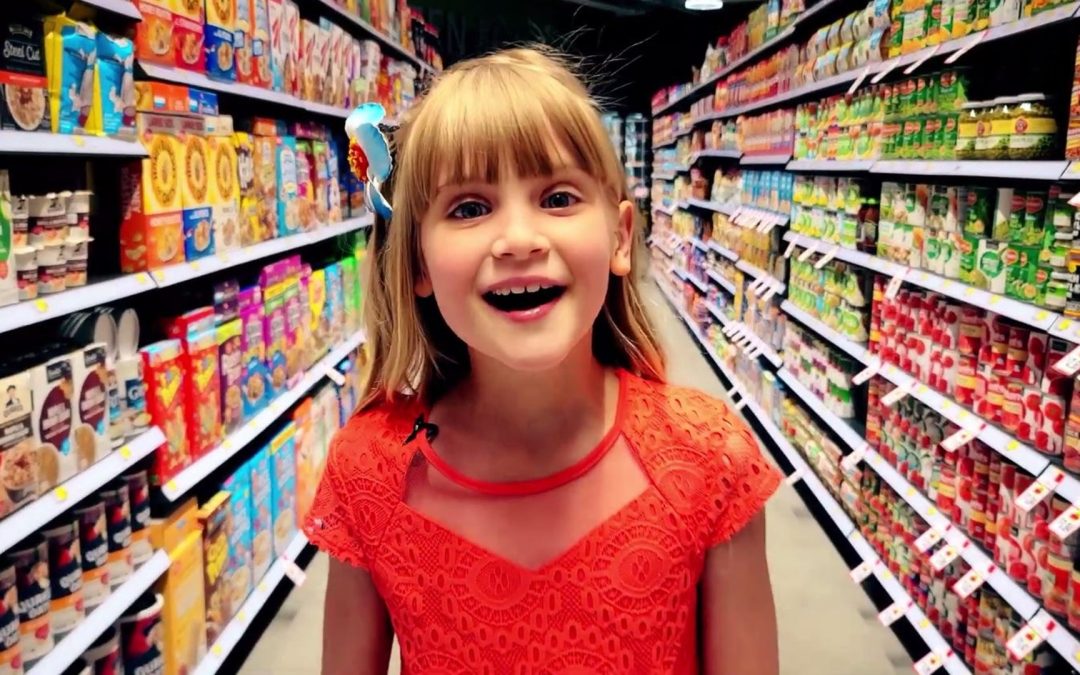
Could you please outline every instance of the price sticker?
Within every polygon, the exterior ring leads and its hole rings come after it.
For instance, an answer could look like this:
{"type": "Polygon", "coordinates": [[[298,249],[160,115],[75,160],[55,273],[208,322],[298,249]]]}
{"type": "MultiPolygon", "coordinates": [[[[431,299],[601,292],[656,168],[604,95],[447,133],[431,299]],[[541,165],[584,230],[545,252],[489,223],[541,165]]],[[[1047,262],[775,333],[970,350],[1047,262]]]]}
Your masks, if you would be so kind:
{"type": "Polygon", "coordinates": [[[175,492],[178,487],[175,480],[171,480],[166,483],[166,490],[170,492],[175,492]]]}
{"type": "Polygon", "coordinates": [[[980,32],[971,37],[965,44],[958,49],[945,60],[945,64],[953,64],[969,51],[980,43],[986,37],[986,31],[980,31],[980,32]]]}
{"type": "Polygon", "coordinates": [[[941,446],[946,450],[950,452],[954,452],[960,447],[970,442],[978,436],[986,426],[984,422],[978,421],[977,425],[970,425],[957,431],[941,442],[941,446]]]}
{"type": "Polygon", "coordinates": [[[257,587],[257,591],[261,594],[265,595],[268,590],[268,588],[265,581],[261,581],[257,587]]]}
{"type": "Polygon", "coordinates": [[[784,253],[784,258],[790,258],[794,251],[797,245],[797,241],[793,239],[789,244],[784,253]]]}
{"type": "Polygon", "coordinates": [[[166,276],[163,271],[158,270],[151,273],[154,280],[158,282],[163,282],[166,276]]]}
{"type": "Polygon", "coordinates": [[[213,656],[218,658],[222,657],[223,653],[223,649],[220,644],[214,644],[212,648],[211,647],[211,652],[213,656]]]}
{"type": "Polygon", "coordinates": [[[875,562],[873,561],[864,561],[849,572],[850,576],[855,583],[860,583],[871,575],[875,562]]]}
{"type": "Polygon", "coordinates": [[[916,539],[914,543],[915,547],[920,553],[924,553],[938,543],[944,537],[943,533],[935,528],[931,527],[916,539]]]}
{"type": "Polygon", "coordinates": [[[815,262],[814,268],[820,270],[826,266],[836,255],[839,249],[839,245],[833,245],[824,255],[815,262]]]}
{"type": "Polygon", "coordinates": [[[241,610],[236,614],[236,620],[241,624],[247,623],[247,616],[245,611],[241,610]]]}
{"type": "Polygon", "coordinates": [[[870,364],[864,369],[858,373],[852,378],[852,382],[856,385],[861,385],[866,382],[880,370],[882,364],[880,358],[874,357],[870,364]]]}
{"type": "Polygon", "coordinates": [[[745,354],[748,359],[755,359],[759,357],[763,350],[760,345],[755,345],[745,352],[745,354]]]}
{"type": "Polygon", "coordinates": [[[937,54],[940,49],[941,45],[939,44],[927,50],[923,56],[903,70],[906,75],[910,75],[927,61],[937,54]]]}
{"type": "Polygon", "coordinates": [[[904,268],[896,275],[891,279],[884,292],[885,297],[890,300],[895,299],[900,289],[907,272],[908,268],[904,268]]]}
{"type": "Polygon", "coordinates": [[[1072,377],[1078,371],[1080,371],[1080,346],[1077,346],[1064,357],[1057,361],[1052,367],[1055,371],[1067,377],[1072,377]]]}
{"type": "Polygon", "coordinates": [[[1080,529],[1080,507],[1074,504],[1065,509],[1049,526],[1051,532],[1063,540],[1078,529],[1080,529]]]}
{"type": "Polygon", "coordinates": [[[128,445],[124,445],[119,449],[119,453],[122,458],[126,460],[130,459],[132,455],[130,447],[128,445]]]}
{"type": "Polygon", "coordinates": [[[328,366],[325,372],[327,377],[335,384],[340,387],[345,385],[346,379],[344,375],[333,366],[328,366]]]}
{"type": "Polygon", "coordinates": [[[1031,622],[1020,628],[1014,636],[1006,642],[1006,647],[1010,655],[1018,661],[1022,661],[1037,647],[1046,639],[1044,635],[1031,622]]]}
{"type": "Polygon", "coordinates": [[[859,74],[847,91],[847,94],[853,94],[858,89],[869,74],[871,68],[871,64],[868,64],[859,74]]]}
{"type": "Polygon", "coordinates": [[[289,578],[297,587],[302,586],[306,580],[306,574],[294,561],[284,560],[284,570],[285,576],[289,578]]]}
{"type": "Polygon", "coordinates": [[[135,275],[136,282],[140,285],[147,285],[150,281],[150,277],[145,273],[139,273],[135,275]]]}
{"type": "Polygon", "coordinates": [[[61,485],[57,487],[53,490],[53,494],[55,498],[58,502],[65,502],[68,498],[69,494],[68,490],[66,486],[61,485]]]}
{"type": "Polygon", "coordinates": [[[913,603],[910,600],[906,602],[897,602],[891,605],[884,610],[880,612],[878,616],[879,620],[884,626],[889,627],[903,616],[913,603]]]}
{"type": "Polygon", "coordinates": [[[914,663],[914,671],[919,675],[930,675],[942,667],[944,663],[944,658],[935,652],[931,652],[914,663]]]}
{"type": "Polygon", "coordinates": [[[49,307],[48,303],[44,299],[39,299],[35,301],[35,307],[39,312],[44,313],[48,311],[49,307]]]}
{"type": "Polygon", "coordinates": [[[802,252],[798,257],[798,261],[802,262],[806,262],[817,250],[819,244],[815,240],[815,242],[802,252]]]}
{"type": "Polygon", "coordinates": [[[878,71],[871,80],[871,84],[877,84],[883,79],[888,76],[888,74],[898,66],[901,59],[901,57],[897,57],[886,63],[881,70],[878,71]]]}
{"type": "Polygon", "coordinates": [[[992,564],[984,571],[972,568],[953,585],[953,591],[962,599],[966,598],[979,588],[994,571],[994,567],[992,564]]]}
{"type": "Polygon", "coordinates": [[[785,478],[784,483],[790,487],[803,478],[803,476],[805,469],[804,467],[799,467],[789,475],[785,478]]]}
{"type": "Polygon", "coordinates": [[[842,467],[847,471],[853,471],[858,464],[870,450],[869,444],[865,443],[857,449],[845,456],[841,461],[842,467]]]}
{"type": "Polygon", "coordinates": [[[935,571],[940,572],[960,555],[960,549],[954,546],[949,544],[937,550],[930,558],[930,562],[935,571]]]}
{"type": "Polygon", "coordinates": [[[1045,499],[1052,492],[1051,488],[1036,480],[1023,492],[1015,498],[1015,503],[1016,507],[1026,514],[1045,499]]]}
{"type": "Polygon", "coordinates": [[[897,386],[887,394],[881,398],[881,403],[887,407],[890,407],[909,394],[912,384],[910,381],[902,385],[897,386]]]}

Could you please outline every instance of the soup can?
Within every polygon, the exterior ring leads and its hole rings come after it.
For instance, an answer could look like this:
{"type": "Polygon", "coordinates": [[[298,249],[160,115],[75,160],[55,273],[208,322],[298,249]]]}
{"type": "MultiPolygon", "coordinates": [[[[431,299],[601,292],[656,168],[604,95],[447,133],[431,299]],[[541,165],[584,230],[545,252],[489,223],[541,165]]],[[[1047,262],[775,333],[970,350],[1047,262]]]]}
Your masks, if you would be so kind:
{"type": "Polygon", "coordinates": [[[114,481],[106,489],[101,491],[100,495],[105,507],[109,559],[108,572],[110,585],[113,589],[127,581],[133,570],[133,563],[131,553],[131,525],[129,495],[126,482],[114,481]]]}
{"type": "Polygon", "coordinates": [[[164,672],[163,639],[163,626],[161,622],[161,613],[163,605],[163,597],[159,594],[148,593],[143,595],[120,619],[122,656],[125,675],[159,675],[164,672]]]}
{"type": "Polygon", "coordinates": [[[78,520],[81,551],[82,555],[83,589],[84,603],[87,609],[98,606],[110,594],[108,536],[104,503],[98,496],[84,501],[74,512],[78,520]]]}
{"type": "Polygon", "coordinates": [[[49,612],[51,595],[47,546],[44,538],[39,535],[31,535],[9,553],[8,557],[15,569],[19,612],[20,645],[24,669],[28,667],[48,653],[54,645],[49,612]]]}
{"type": "Polygon", "coordinates": [[[49,574],[51,590],[50,608],[52,631],[55,637],[59,637],[69,632],[81,622],[85,615],[82,586],[82,568],[78,522],[74,513],[68,513],[52,522],[43,533],[46,540],[49,562],[49,574]]]}

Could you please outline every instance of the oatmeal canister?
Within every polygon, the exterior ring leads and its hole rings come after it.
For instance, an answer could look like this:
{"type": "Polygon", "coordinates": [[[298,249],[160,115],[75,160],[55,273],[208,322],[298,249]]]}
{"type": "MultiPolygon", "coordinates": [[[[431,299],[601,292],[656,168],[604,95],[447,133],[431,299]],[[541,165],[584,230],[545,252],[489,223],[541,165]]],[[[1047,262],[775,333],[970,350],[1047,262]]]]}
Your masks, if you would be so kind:
{"type": "Polygon", "coordinates": [[[164,673],[163,628],[161,621],[161,613],[163,606],[163,595],[148,593],[139,598],[120,620],[122,657],[125,665],[124,671],[126,675],[157,675],[164,673]]]}
{"type": "Polygon", "coordinates": [[[114,626],[110,626],[90,647],[83,656],[90,664],[95,675],[119,675],[124,672],[120,649],[119,630],[114,626]]]}
{"type": "Polygon", "coordinates": [[[78,524],[75,514],[69,513],[53,521],[43,533],[46,540],[49,562],[49,574],[51,589],[50,609],[52,630],[55,637],[63,636],[77,626],[85,616],[82,587],[82,568],[78,524]]]}
{"type": "Polygon", "coordinates": [[[19,614],[20,645],[24,668],[29,666],[47,654],[54,647],[49,610],[51,592],[49,578],[48,554],[45,540],[39,535],[31,535],[8,554],[8,558],[13,564],[15,569],[19,614]]]}
{"type": "Polygon", "coordinates": [[[0,675],[19,675],[23,672],[20,646],[18,593],[16,583],[16,571],[11,559],[0,559],[0,675]]]}
{"type": "Polygon", "coordinates": [[[81,552],[82,556],[83,588],[84,603],[87,609],[95,607],[105,600],[110,593],[109,574],[109,557],[105,508],[104,502],[99,498],[91,498],[73,511],[78,519],[81,552]]]}
{"type": "Polygon", "coordinates": [[[148,560],[154,554],[150,539],[151,533],[149,527],[151,515],[148,475],[146,469],[125,474],[122,477],[128,488],[130,503],[131,531],[131,554],[134,565],[139,566],[148,560]]]}
{"type": "Polygon", "coordinates": [[[99,494],[105,506],[109,559],[108,572],[110,585],[113,589],[127,580],[133,570],[131,547],[132,534],[129,497],[127,483],[122,481],[115,481],[99,494]]]}

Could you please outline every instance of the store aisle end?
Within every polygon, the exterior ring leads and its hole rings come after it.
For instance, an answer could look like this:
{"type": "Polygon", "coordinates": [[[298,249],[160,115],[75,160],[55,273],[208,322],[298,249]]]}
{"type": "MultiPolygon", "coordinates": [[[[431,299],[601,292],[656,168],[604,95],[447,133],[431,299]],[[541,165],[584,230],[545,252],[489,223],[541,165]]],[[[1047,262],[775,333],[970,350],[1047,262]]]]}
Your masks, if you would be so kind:
{"type": "MultiPolygon", "coordinates": [[[[850,580],[847,569],[830,541],[793,489],[783,485],[767,506],[768,532],[768,554],[778,618],[782,675],[897,675],[911,672],[911,661],[894,635],[879,623],[876,610],[862,589],[850,580]]],[[[327,557],[319,553],[308,566],[306,584],[292,592],[241,668],[241,675],[318,675],[321,656],[322,606],[326,585],[327,557]]],[[[725,388],[685,328],[653,283],[646,281],[642,286],[667,352],[669,378],[673,383],[695,387],[715,396],[724,397],[725,388]]],[[[399,674],[396,652],[389,673],[399,674]]]]}

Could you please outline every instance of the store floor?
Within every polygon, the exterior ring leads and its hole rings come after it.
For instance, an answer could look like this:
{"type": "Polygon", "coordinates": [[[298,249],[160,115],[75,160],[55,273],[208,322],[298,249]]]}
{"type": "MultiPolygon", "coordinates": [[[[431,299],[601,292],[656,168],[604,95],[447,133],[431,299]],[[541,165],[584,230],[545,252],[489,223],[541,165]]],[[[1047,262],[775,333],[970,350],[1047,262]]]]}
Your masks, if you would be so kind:
{"type": "MultiPolygon", "coordinates": [[[[781,671],[785,675],[897,675],[911,672],[911,662],[893,634],[878,622],[875,609],[861,588],[850,581],[846,568],[831,543],[791,487],[782,487],[767,507],[768,535],[768,556],[778,615],[781,671]]],[[[328,559],[320,552],[307,569],[307,583],[292,592],[245,663],[240,675],[318,675],[321,650],[322,607],[328,559]]],[[[725,390],[694,341],[652,283],[644,285],[669,358],[669,377],[675,383],[696,387],[721,397],[725,390]]],[[[393,656],[390,674],[398,675],[397,654],[393,656]]]]}

